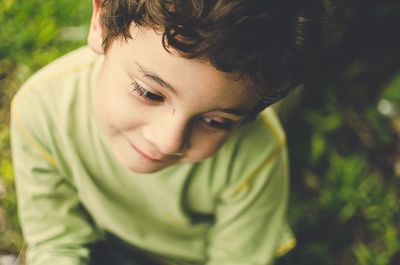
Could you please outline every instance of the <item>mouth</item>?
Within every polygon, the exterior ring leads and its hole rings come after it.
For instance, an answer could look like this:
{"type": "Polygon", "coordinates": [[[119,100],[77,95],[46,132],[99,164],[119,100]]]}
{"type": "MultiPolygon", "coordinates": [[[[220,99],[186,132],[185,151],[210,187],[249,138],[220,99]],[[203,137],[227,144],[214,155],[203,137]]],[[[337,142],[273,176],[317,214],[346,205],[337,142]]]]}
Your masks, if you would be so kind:
{"type": "Polygon", "coordinates": [[[134,150],[138,153],[146,160],[153,162],[161,163],[164,162],[168,162],[168,158],[166,157],[157,156],[151,155],[148,154],[137,147],[130,141],[128,137],[123,134],[122,134],[123,136],[134,150]]]}
{"type": "Polygon", "coordinates": [[[160,163],[163,162],[167,162],[167,159],[165,158],[160,158],[152,156],[149,155],[142,151],[138,148],[132,144],[131,143],[132,148],[136,150],[135,151],[139,153],[142,157],[149,161],[160,163]]]}

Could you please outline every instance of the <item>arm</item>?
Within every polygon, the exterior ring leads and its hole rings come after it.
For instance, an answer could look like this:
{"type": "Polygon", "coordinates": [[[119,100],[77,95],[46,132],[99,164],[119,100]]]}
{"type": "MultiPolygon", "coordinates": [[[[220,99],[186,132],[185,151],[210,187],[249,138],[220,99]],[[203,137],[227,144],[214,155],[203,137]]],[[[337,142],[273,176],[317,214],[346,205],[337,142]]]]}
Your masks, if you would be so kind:
{"type": "MultiPolygon", "coordinates": [[[[264,156],[257,162],[250,159],[244,162],[240,167],[251,167],[251,169],[243,171],[246,175],[241,178],[221,193],[216,210],[216,222],[210,234],[209,241],[208,255],[209,259],[207,265],[244,265],[273,264],[275,257],[285,254],[288,250],[294,247],[295,243],[290,230],[286,224],[286,214],[288,195],[288,172],[286,148],[284,140],[275,143],[273,148],[264,154],[260,151],[256,156],[264,156]]],[[[253,150],[244,148],[244,154],[249,155],[253,150]]]]}
{"type": "Polygon", "coordinates": [[[36,98],[31,94],[23,93],[13,100],[11,123],[11,132],[12,154],[16,181],[19,216],[24,237],[28,245],[27,260],[27,265],[55,264],[60,265],[80,265],[87,264],[89,253],[87,245],[97,238],[92,226],[89,222],[86,213],[80,204],[75,190],[72,183],[63,175],[57,160],[52,156],[49,132],[50,128],[36,98]]]}

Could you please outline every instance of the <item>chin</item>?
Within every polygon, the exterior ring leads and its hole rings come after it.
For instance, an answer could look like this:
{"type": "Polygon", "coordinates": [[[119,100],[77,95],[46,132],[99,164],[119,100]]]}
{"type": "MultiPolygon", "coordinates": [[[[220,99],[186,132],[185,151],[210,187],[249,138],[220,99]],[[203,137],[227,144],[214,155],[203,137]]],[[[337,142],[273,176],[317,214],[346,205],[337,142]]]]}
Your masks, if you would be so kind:
{"type": "Polygon", "coordinates": [[[167,164],[166,166],[160,167],[154,168],[156,167],[151,168],[139,167],[131,166],[127,166],[128,169],[133,172],[143,174],[149,174],[154,173],[163,169],[169,166],[167,164]]]}
{"type": "Polygon", "coordinates": [[[122,165],[126,167],[129,170],[136,173],[146,174],[154,173],[156,172],[164,169],[171,165],[172,164],[165,164],[139,163],[129,163],[129,161],[120,161],[122,165]]]}

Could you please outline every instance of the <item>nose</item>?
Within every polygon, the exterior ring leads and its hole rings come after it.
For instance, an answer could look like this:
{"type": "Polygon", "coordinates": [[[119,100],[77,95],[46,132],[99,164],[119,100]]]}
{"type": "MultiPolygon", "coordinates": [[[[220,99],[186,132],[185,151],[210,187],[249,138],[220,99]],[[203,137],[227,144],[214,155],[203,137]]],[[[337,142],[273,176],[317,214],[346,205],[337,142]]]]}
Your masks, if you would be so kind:
{"type": "Polygon", "coordinates": [[[189,122],[184,119],[177,117],[165,117],[163,118],[157,120],[159,121],[146,124],[142,130],[144,138],[151,144],[160,152],[164,155],[182,155],[182,154],[188,146],[190,130],[190,126],[189,122]]]}

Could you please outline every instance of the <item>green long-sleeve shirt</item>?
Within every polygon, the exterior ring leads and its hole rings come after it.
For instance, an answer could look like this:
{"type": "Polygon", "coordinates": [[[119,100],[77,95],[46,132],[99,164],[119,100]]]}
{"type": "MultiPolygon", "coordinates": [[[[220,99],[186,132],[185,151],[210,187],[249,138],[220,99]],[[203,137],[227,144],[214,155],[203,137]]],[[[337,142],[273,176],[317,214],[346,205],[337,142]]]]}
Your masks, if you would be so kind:
{"type": "Polygon", "coordinates": [[[288,192],[288,175],[285,137],[278,120],[271,109],[265,111],[254,121],[239,128],[215,155],[200,163],[174,165],[152,174],[139,174],[128,170],[116,161],[96,119],[94,107],[97,80],[104,57],[96,55],[87,48],[82,48],[57,60],[41,70],[26,82],[12,102],[12,153],[16,179],[19,213],[23,233],[28,245],[27,265],[41,265],[46,264],[69,265],[88,264],[90,244],[100,239],[104,231],[111,233],[139,249],[182,264],[187,260],[209,265],[253,265],[272,263],[276,255],[281,255],[294,245],[294,241],[285,220],[288,192]]]}

